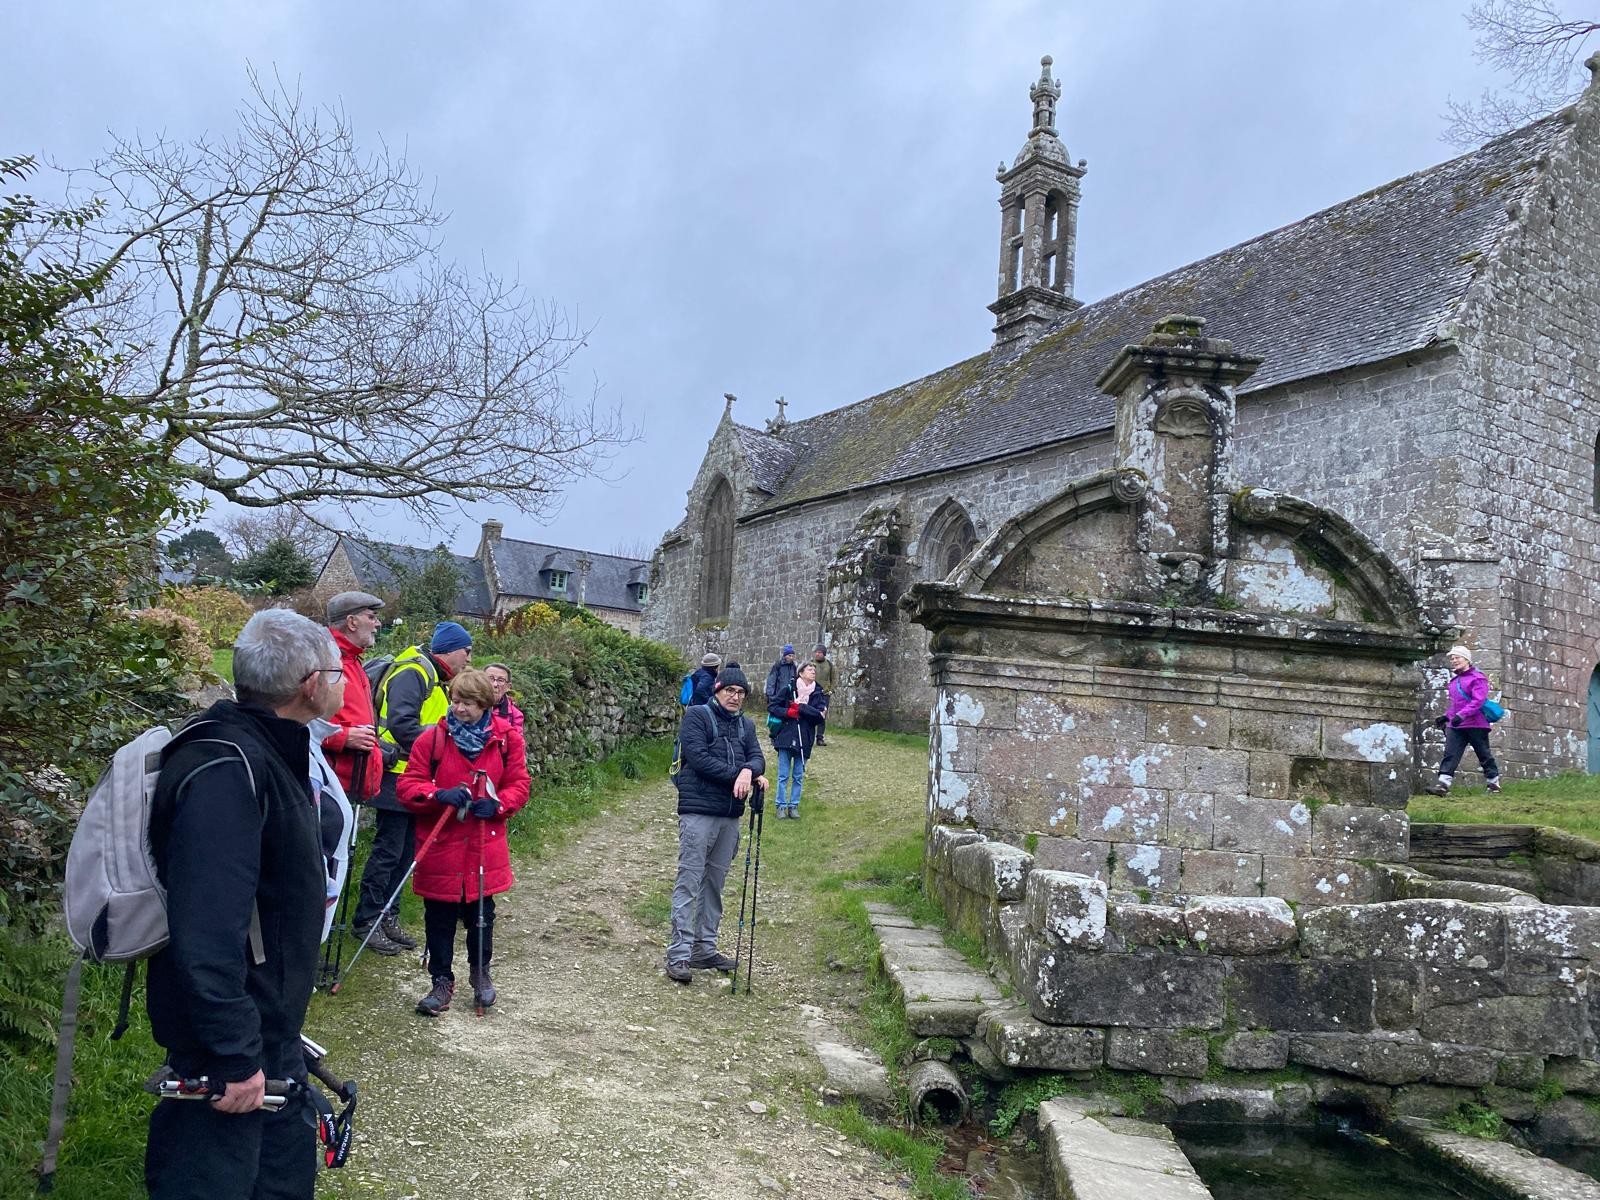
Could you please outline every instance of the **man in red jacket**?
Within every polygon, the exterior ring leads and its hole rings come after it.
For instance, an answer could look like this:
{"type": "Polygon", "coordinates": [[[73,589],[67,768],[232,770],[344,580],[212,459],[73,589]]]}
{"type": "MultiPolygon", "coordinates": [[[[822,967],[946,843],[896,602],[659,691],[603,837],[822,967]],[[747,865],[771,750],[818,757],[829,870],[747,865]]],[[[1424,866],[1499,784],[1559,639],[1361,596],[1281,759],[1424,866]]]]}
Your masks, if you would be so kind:
{"type": "MultiPolygon", "coordinates": [[[[345,681],[343,706],[329,720],[337,728],[322,741],[322,747],[353,804],[364,803],[379,793],[385,768],[383,744],[377,737],[371,687],[361,660],[363,655],[373,644],[382,623],[377,611],[385,604],[380,598],[362,591],[346,591],[333,596],[327,603],[327,625],[340,653],[345,681]]],[[[382,934],[395,948],[387,953],[416,948],[416,942],[400,926],[393,915],[384,918],[382,934]]]]}

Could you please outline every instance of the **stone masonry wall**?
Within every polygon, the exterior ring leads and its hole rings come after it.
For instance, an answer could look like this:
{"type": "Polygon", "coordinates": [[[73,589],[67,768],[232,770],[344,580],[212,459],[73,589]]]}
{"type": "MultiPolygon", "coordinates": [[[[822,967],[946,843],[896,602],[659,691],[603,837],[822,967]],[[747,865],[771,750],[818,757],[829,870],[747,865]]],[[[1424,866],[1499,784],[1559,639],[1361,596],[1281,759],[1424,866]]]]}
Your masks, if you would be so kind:
{"type": "Polygon", "coordinates": [[[1492,682],[1503,686],[1510,715],[1497,732],[1498,752],[1513,767],[1536,772],[1585,766],[1586,690],[1600,653],[1600,518],[1596,510],[1596,449],[1600,426],[1600,374],[1595,330],[1600,327],[1600,89],[1593,85],[1576,109],[1566,148],[1544,164],[1544,179],[1517,215],[1520,227],[1482,272],[1458,329],[1466,386],[1447,417],[1458,462],[1452,486],[1461,534],[1486,536],[1505,561],[1497,618],[1505,640],[1498,660],[1489,663],[1492,682]]]}
{"type": "Polygon", "coordinates": [[[929,888],[961,927],[980,938],[1008,971],[1034,1022],[1010,1023],[1003,1058],[1010,1066],[1056,1070],[1122,1069],[1199,1078],[1213,1067],[1270,1071],[1293,1064],[1389,1086],[1419,1083],[1469,1088],[1535,1089],[1549,1077],[1581,1090],[1597,1090],[1597,1017],[1589,1004],[1589,974],[1600,960],[1600,909],[1544,906],[1525,896],[1506,904],[1427,899],[1297,909],[1277,897],[1197,897],[1180,906],[1142,903],[1085,875],[1041,869],[1030,855],[967,830],[940,827],[932,832],[926,869],[929,888]]]}

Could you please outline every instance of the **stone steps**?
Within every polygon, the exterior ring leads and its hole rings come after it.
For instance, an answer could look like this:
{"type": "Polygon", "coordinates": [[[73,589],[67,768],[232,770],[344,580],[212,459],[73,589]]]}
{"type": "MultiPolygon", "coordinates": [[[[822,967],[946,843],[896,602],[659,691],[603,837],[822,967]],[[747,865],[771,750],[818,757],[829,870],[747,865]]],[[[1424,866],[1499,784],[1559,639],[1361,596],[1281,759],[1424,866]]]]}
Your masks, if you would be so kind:
{"type": "Polygon", "coordinates": [[[920,1037],[943,1036],[970,1038],[987,1009],[1002,1003],[1003,996],[988,974],[971,966],[956,952],[945,945],[941,931],[920,926],[891,906],[870,902],[866,907],[879,947],[883,968],[901,995],[910,1029],[920,1037]]]}

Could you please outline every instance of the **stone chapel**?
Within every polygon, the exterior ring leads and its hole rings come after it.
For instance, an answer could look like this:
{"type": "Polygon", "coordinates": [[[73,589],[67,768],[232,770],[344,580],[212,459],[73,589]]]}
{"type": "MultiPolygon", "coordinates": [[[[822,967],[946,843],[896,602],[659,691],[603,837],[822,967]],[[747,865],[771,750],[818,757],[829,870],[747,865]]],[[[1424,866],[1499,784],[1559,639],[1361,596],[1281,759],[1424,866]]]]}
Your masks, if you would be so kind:
{"type": "MultiPolygon", "coordinates": [[[[1056,496],[1067,482],[1110,469],[1115,451],[1115,405],[1095,384],[1103,368],[1169,314],[1186,313],[1261,362],[1238,387],[1233,449],[1237,477],[1341,514],[1406,577],[1434,627],[1459,630],[1511,711],[1496,740],[1512,771],[1600,770],[1600,81],[1571,106],[1472,151],[1119,293],[1088,303],[1074,296],[1074,259],[1085,161],[1072,161],[1056,129],[1060,87],[1047,56],[1031,91],[1033,124],[1016,158],[998,171],[1000,231],[993,345],[985,352],[889,391],[800,421],[778,414],[760,429],[735,421],[731,396],[690,489],[683,519],[665,534],[653,560],[644,632],[696,658],[709,648],[741,661],[758,681],[782,644],[827,644],[840,672],[832,713],[842,723],[920,732],[930,721],[929,635],[899,603],[915,584],[946,579],[1004,525],[1056,496]],[[793,581],[807,576],[816,586],[802,596],[793,581]]],[[[1418,717],[1438,710],[1443,664],[1428,668],[1418,717]]],[[[1419,719],[1415,746],[1433,732],[1419,719]]]]}

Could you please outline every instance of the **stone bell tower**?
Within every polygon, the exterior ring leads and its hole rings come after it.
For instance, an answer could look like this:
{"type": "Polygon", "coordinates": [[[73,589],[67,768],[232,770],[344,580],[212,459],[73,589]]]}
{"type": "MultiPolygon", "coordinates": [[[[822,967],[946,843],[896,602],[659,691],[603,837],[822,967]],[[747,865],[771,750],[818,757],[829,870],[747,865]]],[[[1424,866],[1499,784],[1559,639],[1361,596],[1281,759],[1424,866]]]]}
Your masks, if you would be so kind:
{"type": "Polygon", "coordinates": [[[1052,57],[1041,58],[1041,75],[1028,94],[1033,104],[1033,125],[1028,139],[1008,169],[1002,162],[996,176],[1001,185],[1001,240],[997,300],[989,307],[996,317],[996,346],[1030,343],[1060,316],[1082,304],[1072,296],[1080,180],[1086,172],[1086,161],[1073,165],[1056,129],[1056,107],[1062,88],[1051,76],[1052,57]]]}

